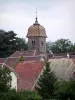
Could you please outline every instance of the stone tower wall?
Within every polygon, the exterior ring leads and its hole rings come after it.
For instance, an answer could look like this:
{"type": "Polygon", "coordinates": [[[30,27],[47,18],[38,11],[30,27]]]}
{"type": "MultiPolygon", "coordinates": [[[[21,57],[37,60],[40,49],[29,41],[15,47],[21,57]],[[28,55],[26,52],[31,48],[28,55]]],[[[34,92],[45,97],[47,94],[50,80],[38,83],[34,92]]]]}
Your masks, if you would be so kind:
{"type": "Polygon", "coordinates": [[[35,50],[39,52],[46,53],[46,38],[42,37],[29,37],[28,40],[28,49],[31,50],[35,50]],[[32,41],[33,41],[33,42],[32,43],[32,41]],[[34,41],[35,41],[35,42],[34,43],[34,41]]]}
{"type": "Polygon", "coordinates": [[[46,53],[46,38],[42,37],[39,37],[39,52],[46,53]]]}

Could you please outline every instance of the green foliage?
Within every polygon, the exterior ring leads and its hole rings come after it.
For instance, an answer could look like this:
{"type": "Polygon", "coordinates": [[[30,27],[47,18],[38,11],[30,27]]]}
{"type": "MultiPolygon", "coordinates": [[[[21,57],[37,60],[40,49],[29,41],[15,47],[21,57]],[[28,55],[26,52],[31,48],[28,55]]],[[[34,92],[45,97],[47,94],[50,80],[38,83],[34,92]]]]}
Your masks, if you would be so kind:
{"type": "Polygon", "coordinates": [[[6,93],[7,92],[3,93],[0,93],[0,100],[41,100],[41,98],[36,92],[30,91],[18,91],[12,90],[10,91],[6,93]]]}
{"type": "Polygon", "coordinates": [[[41,100],[41,98],[38,94],[37,92],[33,91],[24,91],[22,92],[25,97],[26,98],[28,99],[26,100],[41,100]]]}
{"type": "Polygon", "coordinates": [[[60,53],[73,52],[75,51],[75,45],[73,45],[69,39],[60,39],[54,42],[47,42],[46,46],[47,44],[46,48],[47,46],[47,53],[49,50],[53,50],[51,51],[55,53],[60,53]]]}
{"type": "Polygon", "coordinates": [[[64,82],[59,82],[57,85],[55,94],[57,99],[62,100],[75,100],[75,81],[71,81],[73,80],[69,81],[64,81],[66,82],[62,81],[64,82]]]}
{"type": "Polygon", "coordinates": [[[26,42],[24,38],[17,38],[17,43],[18,47],[17,45],[18,49],[19,50],[27,50],[28,48],[27,42],[26,42]]]}
{"type": "Polygon", "coordinates": [[[2,68],[0,65],[0,92],[8,91],[10,88],[8,84],[9,83],[11,79],[10,72],[8,68],[4,67],[2,68]]]}
{"type": "Polygon", "coordinates": [[[55,87],[55,86],[57,79],[54,74],[51,70],[49,66],[50,66],[49,61],[48,63],[47,61],[46,66],[42,74],[38,80],[37,84],[36,89],[39,94],[39,96],[40,94],[42,98],[45,99],[52,99],[54,95],[55,87]]]}
{"type": "Polygon", "coordinates": [[[21,61],[18,60],[17,62],[13,63],[13,68],[16,68],[16,65],[21,61]]]}
{"type": "Polygon", "coordinates": [[[27,48],[27,44],[23,38],[18,38],[14,32],[13,31],[9,31],[7,32],[3,30],[0,30],[0,57],[8,57],[9,56],[17,50],[22,50],[20,49],[26,50],[27,48]]]}
{"type": "Polygon", "coordinates": [[[24,57],[22,55],[20,58],[20,61],[24,61],[24,57]]]}
{"type": "Polygon", "coordinates": [[[50,49],[51,51],[54,43],[50,41],[46,43],[46,50],[48,53],[50,49]]]}

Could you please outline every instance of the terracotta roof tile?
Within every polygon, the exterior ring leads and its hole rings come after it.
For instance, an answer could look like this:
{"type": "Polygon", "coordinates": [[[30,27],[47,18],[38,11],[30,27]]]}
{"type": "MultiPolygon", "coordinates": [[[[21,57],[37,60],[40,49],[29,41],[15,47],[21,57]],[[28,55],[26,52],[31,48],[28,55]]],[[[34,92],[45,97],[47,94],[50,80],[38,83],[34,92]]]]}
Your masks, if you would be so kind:
{"type": "Polygon", "coordinates": [[[46,34],[45,28],[39,24],[38,25],[34,25],[33,23],[33,25],[29,27],[27,37],[34,36],[40,36],[47,37],[46,34]]]}
{"type": "Polygon", "coordinates": [[[13,68],[14,68],[16,64],[19,60],[19,58],[8,58],[8,60],[6,62],[7,65],[13,68]]]}
{"type": "Polygon", "coordinates": [[[0,58],[0,63],[5,63],[3,62],[7,59],[5,58],[0,58]]]}
{"type": "Polygon", "coordinates": [[[24,89],[22,90],[27,89],[31,90],[33,86],[41,71],[43,69],[44,63],[39,61],[31,61],[33,62],[27,61],[29,62],[23,62],[18,64],[15,69],[16,72],[19,76],[18,89],[21,89],[19,90],[24,89]]]}
{"type": "Polygon", "coordinates": [[[35,56],[40,55],[37,51],[35,52],[35,50],[28,50],[26,51],[17,51],[10,56],[10,57],[14,57],[27,56],[34,56],[34,51],[35,53],[35,56]]]}

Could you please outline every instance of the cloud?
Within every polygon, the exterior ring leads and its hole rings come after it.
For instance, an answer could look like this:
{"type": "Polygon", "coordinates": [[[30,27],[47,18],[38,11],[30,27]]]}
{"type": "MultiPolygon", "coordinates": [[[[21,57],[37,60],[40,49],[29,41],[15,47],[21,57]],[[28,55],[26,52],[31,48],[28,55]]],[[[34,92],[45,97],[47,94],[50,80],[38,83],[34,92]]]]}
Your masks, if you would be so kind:
{"type": "Polygon", "coordinates": [[[74,40],[75,34],[75,8],[74,4],[75,6],[75,1],[73,0],[43,0],[14,0],[10,2],[10,0],[7,1],[9,2],[5,2],[5,0],[1,1],[0,2],[0,28],[5,30],[7,31],[12,30],[16,33],[21,37],[25,37],[27,33],[28,29],[28,27],[34,23],[35,19],[35,10],[37,6],[38,10],[38,19],[39,23],[45,27],[47,33],[48,39],[47,37],[47,41],[49,40],[54,41],[60,38],[68,38],[73,42],[75,42],[75,38],[74,40]]]}

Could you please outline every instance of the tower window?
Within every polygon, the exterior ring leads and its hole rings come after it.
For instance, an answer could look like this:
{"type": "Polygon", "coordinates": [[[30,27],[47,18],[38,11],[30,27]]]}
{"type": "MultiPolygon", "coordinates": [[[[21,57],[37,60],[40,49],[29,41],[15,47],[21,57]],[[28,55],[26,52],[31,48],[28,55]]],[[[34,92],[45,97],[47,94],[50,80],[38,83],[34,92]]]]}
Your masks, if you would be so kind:
{"type": "Polygon", "coordinates": [[[35,41],[32,41],[32,44],[35,45],[35,41]]]}
{"type": "Polygon", "coordinates": [[[41,41],[41,45],[43,45],[43,41],[41,41]]]}
{"type": "Polygon", "coordinates": [[[34,43],[35,45],[35,40],[34,43]]]}
{"type": "Polygon", "coordinates": [[[33,40],[32,43],[33,45],[33,40]]]}

